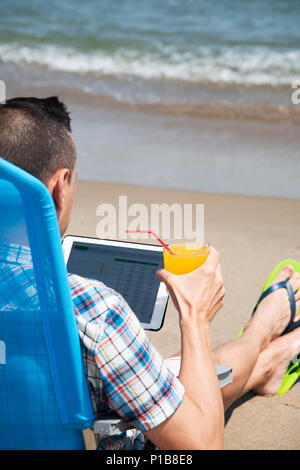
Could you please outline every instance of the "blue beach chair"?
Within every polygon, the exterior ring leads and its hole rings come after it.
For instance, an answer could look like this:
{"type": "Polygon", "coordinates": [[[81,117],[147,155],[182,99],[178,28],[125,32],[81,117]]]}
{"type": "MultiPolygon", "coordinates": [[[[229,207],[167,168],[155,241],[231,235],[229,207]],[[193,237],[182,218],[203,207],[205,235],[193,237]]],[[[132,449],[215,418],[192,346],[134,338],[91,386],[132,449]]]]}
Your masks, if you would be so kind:
{"type": "Polygon", "coordinates": [[[61,245],[59,229],[53,200],[45,185],[31,175],[0,157],[0,449],[68,449],[94,448],[95,444],[94,433],[81,432],[92,428],[96,431],[112,434],[124,429],[120,420],[104,421],[95,422],[81,351],[80,343],[61,245]]]}

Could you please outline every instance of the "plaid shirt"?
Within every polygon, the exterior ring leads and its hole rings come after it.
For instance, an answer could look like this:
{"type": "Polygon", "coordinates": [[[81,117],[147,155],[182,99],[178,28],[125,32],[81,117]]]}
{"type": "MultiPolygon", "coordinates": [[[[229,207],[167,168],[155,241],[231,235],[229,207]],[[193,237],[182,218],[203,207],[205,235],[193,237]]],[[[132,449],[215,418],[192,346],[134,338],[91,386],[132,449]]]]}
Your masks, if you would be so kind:
{"type": "MultiPolygon", "coordinates": [[[[97,418],[106,411],[115,411],[125,420],[137,429],[98,441],[100,449],[142,449],[146,440],[141,432],[155,428],[173,414],[183,399],[184,387],[169,369],[154,347],[134,314],[121,295],[98,281],[85,279],[77,275],[69,274],[69,281],[81,342],[84,361],[94,409],[97,418]]],[[[18,303],[18,295],[22,304],[31,299],[30,278],[30,252],[27,248],[11,246],[12,250],[6,251],[8,267],[11,271],[5,290],[7,297],[18,303]],[[14,261],[26,265],[26,271],[15,269],[14,261]],[[26,285],[26,289],[16,290],[15,285],[26,285]]],[[[0,261],[5,262],[3,250],[0,261]]]]}
{"type": "MultiPolygon", "coordinates": [[[[114,410],[126,421],[142,431],[146,431],[156,427],[163,422],[175,412],[182,400],[184,392],[183,386],[175,376],[168,368],[141,326],[137,318],[120,294],[109,288],[99,281],[88,280],[76,275],[69,274],[69,281],[78,324],[79,332],[83,347],[83,355],[87,373],[87,377],[91,388],[94,410],[98,418],[103,412],[114,410]]],[[[136,443],[137,431],[124,433],[120,436],[106,439],[100,445],[106,448],[124,448],[136,447],[141,435],[136,443]]]]}

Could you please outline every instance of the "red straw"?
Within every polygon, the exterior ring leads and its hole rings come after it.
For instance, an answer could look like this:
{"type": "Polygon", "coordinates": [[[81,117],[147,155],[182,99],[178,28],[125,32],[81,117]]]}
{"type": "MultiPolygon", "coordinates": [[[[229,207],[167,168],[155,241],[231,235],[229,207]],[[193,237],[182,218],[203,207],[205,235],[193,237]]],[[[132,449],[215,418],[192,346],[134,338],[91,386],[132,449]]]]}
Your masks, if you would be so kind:
{"type": "Polygon", "coordinates": [[[125,230],[126,233],[146,233],[154,235],[155,237],[162,246],[173,255],[177,253],[175,253],[173,252],[152,230],[125,230]]]}

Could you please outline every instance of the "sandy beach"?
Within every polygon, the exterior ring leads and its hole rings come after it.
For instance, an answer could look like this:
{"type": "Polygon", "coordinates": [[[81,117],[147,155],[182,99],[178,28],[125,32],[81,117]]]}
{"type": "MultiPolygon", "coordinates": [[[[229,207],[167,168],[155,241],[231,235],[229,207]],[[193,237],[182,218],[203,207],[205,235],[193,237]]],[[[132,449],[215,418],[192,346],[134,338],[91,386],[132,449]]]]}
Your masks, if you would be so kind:
{"type": "MultiPolygon", "coordinates": [[[[214,320],[211,326],[213,347],[232,339],[246,323],[267,277],[275,265],[285,258],[300,259],[300,242],[299,238],[300,224],[300,200],[275,198],[204,194],[195,192],[154,189],[129,185],[78,181],[77,192],[68,234],[96,236],[96,226],[99,220],[96,214],[96,209],[99,204],[105,202],[117,205],[119,195],[127,195],[129,204],[139,202],[148,206],[152,203],[203,203],[205,207],[205,235],[207,240],[221,252],[221,262],[226,290],[225,305],[214,320]]],[[[297,383],[287,394],[280,397],[260,397],[248,394],[226,414],[227,422],[225,430],[225,449],[299,449],[300,413],[300,387],[297,383]]],[[[169,301],[164,327],[159,331],[147,333],[164,358],[177,352],[180,347],[180,341],[177,312],[169,301]]]]}

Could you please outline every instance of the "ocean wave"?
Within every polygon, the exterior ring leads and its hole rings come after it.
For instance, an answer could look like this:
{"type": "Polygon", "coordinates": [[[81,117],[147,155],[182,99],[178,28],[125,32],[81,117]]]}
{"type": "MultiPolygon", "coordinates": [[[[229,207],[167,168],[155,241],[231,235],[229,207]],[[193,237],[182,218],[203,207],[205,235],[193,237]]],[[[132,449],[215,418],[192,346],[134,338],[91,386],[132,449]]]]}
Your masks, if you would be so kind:
{"type": "Polygon", "coordinates": [[[96,76],[120,76],[135,77],[145,79],[164,79],[184,81],[199,83],[253,85],[287,85],[300,76],[300,50],[278,51],[258,47],[249,49],[224,47],[218,50],[202,46],[193,51],[177,50],[173,47],[159,47],[155,50],[146,52],[121,48],[111,53],[99,50],[84,52],[72,48],[50,45],[20,45],[16,43],[0,44],[0,62],[33,65],[43,67],[48,69],[83,75],[88,74],[96,76]]]}

